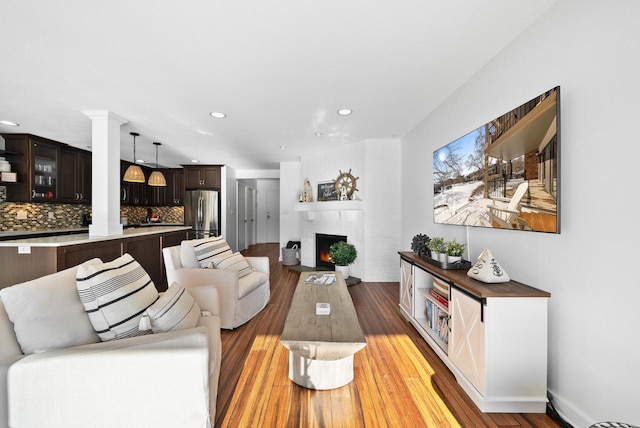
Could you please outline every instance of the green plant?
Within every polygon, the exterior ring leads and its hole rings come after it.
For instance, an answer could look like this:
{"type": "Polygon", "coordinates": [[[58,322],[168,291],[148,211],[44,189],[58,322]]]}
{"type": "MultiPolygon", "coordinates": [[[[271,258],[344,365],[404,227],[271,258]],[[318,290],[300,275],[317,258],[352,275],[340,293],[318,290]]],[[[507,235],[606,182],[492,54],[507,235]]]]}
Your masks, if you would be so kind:
{"type": "Polygon", "coordinates": [[[445,253],[450,256],[462,256],[463,253],[465,248],[465,244],[458,243],[455,238],[451,241],[447,241],[445,244],[445,253]]]}
{"type": "Polygon", "coordinates": [[[428,243],[429,248],[432,252],[443,253],[445,249],[445,242],[443,238],[439,237],[435,237],[430,240],[429,245],[428,243]]]}
{"type": "Polygon", "coordinates": [[[423,234],[416,234],[412,239],[411,248],[416,254],[421,255],[430,255],[430,250],[428,246],[430,239],[427,235],[423,234]]]}
{"type": "Polygon", "coordinates": [[[357,251],[355,246],[344,241],[340,241],[335,243],[330,246],[329,252],[331,259],[337,264],[335,265],[346,266],[352,264],[355,260],[357,256],[357,251]]]}

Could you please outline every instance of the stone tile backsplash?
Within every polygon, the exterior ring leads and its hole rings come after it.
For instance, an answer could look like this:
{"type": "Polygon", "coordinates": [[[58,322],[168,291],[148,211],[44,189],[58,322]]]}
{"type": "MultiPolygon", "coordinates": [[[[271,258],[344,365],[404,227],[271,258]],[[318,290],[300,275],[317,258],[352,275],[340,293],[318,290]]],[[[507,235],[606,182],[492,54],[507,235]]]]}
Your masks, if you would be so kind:
{"type": "MultiPolygon", "coordinates": [[[[51,229],[62,229],[82,227],[82,215],[91,212],[91,205],[43,203],[22,203],[6,202],[6,186],[0,186],[0,231],[33,231],[51,229]],[[26,214],[26,219],[18,219],[18,213],[26,214]]],[[[152,207],[152,212],[159,215],[162,223],[182,223],[184,219],[184,208],[180,207],[152,207]]],[[[122,206],[120,215],[127,217],[129,224],[139,224],[146,218],[147,212],[146,207],[136,207],[122,206]]]]}

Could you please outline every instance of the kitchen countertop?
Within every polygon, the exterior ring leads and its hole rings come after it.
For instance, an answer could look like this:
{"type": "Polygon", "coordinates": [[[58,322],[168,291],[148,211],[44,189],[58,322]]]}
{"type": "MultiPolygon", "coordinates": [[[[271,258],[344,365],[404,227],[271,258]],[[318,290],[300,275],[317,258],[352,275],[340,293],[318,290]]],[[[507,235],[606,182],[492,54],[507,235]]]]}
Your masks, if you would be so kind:
{"type": "Polygon", "coordinates": [[[88,227],[80,227],[76,228],[54,229],[44,229],[32,231],[30,230],[2,231],[0,231],[0,241],[20,239],[31,238],[36,237],[60,235],[65,235],[83,233],[88,233],[88,227]]]}
{"type": "Polygon", "coordinates": [[[143,227],[131,226],[124,227],[122,235],[117,235],[93,237],[89,237],[88,228],[51,230],[41,231],[30,231],[0,232],[0,247],[16,247],[20,246],[35,247],[51,247],[72,245],[116,239],[185,230],[190,230],[192,226],[185,226],[181,224],[150,224],[143,227]]]}

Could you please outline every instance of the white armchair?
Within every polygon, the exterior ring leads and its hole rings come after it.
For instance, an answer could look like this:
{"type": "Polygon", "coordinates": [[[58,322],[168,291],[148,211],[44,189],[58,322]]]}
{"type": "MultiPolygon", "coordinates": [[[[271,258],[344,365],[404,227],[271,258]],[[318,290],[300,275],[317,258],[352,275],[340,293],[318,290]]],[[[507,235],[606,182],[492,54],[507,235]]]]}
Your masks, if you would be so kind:
{"type": "Polygon", "coordinates": [[[233,329],[249,321],[267,305],[270,299],[269,262],[268,257],[244,257],[248,263],[255,271],[241,278],[237,271],[221,269],[208,269],[183,266],[181,259],[181,246],[164,247],[163,255],[168,283],[177,282],[183,284],[188,284],[192,287],[202,284],[210,284],[217,288],[220,299],[220,315],[222,329],[233,329]]]}
{"type": "Polygon", "coordinates": [[[95,334],[76,291],[76,266],[60,272],[0,290],[0,427],[121,427],[125,426],[148,427],[209,427],[214,424],[221,359],[221,343],[218,292],[214,287],[202,285],[188,290],[202,311],[196,327],[103,342],[95,334]]]}

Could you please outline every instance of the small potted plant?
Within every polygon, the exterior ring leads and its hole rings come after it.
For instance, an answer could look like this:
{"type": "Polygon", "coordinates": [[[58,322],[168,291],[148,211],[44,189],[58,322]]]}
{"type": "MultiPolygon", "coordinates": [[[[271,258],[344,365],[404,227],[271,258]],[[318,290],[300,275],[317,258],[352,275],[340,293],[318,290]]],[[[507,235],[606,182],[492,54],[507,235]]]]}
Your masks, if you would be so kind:
{"type": "Polygon", "coordinates": [[[445,251],[447,255],[447,262],[452,263],[457,262],[461,260],[465,248],[465,244],[458,243],[455,238],[452,240],[446,242],[445,247],[445,251]]]}
{"type": "Polygon", "coordinates": [[[422,257],[431,257],[431,251],[429,247],[430,238],[424,234],[416,234],[412,239],[411,247],[412,251],[422,257]]]}
{"type": "Polygon", "coordinates": [[[338,241],[330,246],[329,250],[329,254],[335,265],[335,270],[342,272],[343,279],[347,279],[349,276],[349,265],[353,263],[358,255],[355,246],[344,241],[338,241]]]}
{"type": "Polygon", "coordinates": [[[444,239],[440,237],[434,237],[429,241],[428,246],[430,250],[431,254],[431,258],[436,261],[439,261],[440,255],[444,253],[445,243],[444,239]]]}

